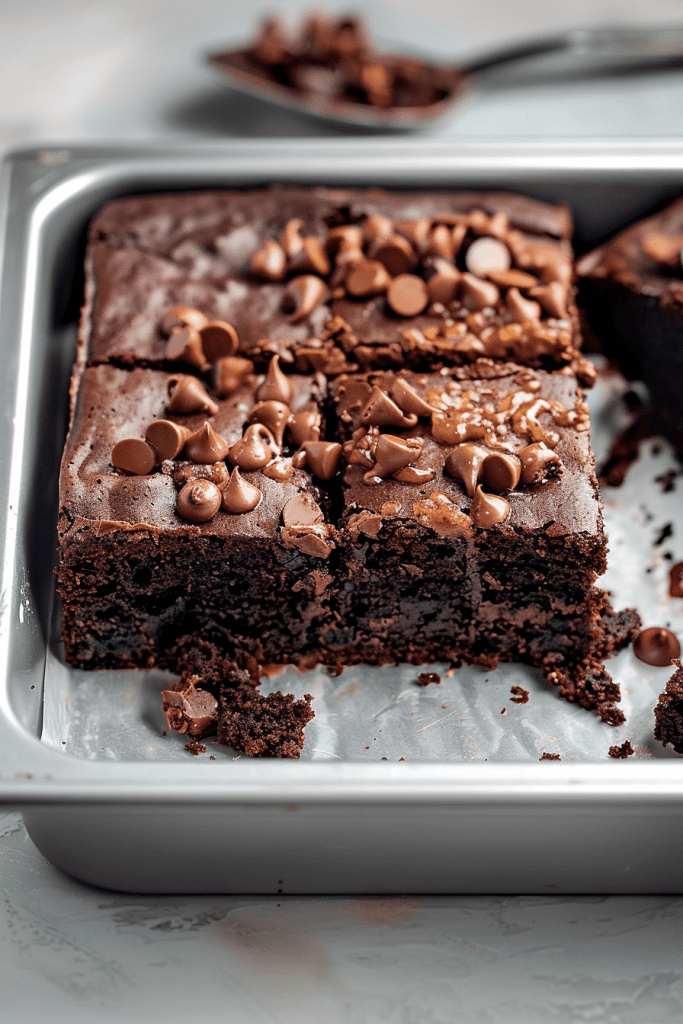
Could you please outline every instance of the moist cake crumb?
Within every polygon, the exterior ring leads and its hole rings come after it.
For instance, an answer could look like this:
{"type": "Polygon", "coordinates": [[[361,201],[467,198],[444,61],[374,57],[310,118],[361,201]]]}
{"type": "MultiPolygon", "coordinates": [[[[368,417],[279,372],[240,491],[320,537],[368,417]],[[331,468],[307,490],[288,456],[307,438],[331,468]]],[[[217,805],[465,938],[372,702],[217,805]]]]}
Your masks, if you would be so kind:
{"type": "Polygon", "coordinates": [[[269,757],[298,759],[304,742],[304,726],[315,716],[310,704],[313,698],[306,693],[303,699],[298,700],[291,694],[284,694],[279,691],[265,696],[252,687],[241,686],[234,688],[222,686],[220,696],[220,717],[218,737],[220,742],[252,757],[269,757]]]}
{"type": "Polygon", "coordinates": [[[614,745],[609,748],[608,754],[610,758],[619,759],[625,759],[635,753],[635,751],[629,740],[625,740],[621,745],[614,745]]]}
{"type": "Polygon", "coordinates": [[[655,738],[664,745],[670,745],[678,754],[683,754],[683,673],[680,660],[675,659],[676,670],[667,683],[665,691],[660,694],[659,701],[655,708],[655,738]]]}
{"type": "Polygon", "coordinates": [[[424,687],[430,684],[441,685],[441,678],[437,673],[431,672],[419,673],[416,681],[418,686],[424,687]]]}
{"type": "Polygon", "coordinates": [[[560,755],[556,753],[543,752],[541,758],[539,758],[539,761],[560,761],[561,759],[560,755]]]}
{"type": "Polygon", "coordinates": [[[510,692],[512,695],[510,699],[513,702],[517,704],[526,704],[529,699],[529,691],[518,685],[511,686],[510,692]]]}

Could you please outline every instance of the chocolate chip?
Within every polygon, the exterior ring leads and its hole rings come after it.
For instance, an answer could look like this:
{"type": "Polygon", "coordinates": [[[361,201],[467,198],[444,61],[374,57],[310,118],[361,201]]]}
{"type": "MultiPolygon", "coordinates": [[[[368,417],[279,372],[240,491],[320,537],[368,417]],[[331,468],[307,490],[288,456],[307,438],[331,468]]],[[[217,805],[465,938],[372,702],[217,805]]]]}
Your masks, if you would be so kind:
{"type": "Polygon", "coordinates": [[[232,356],[219,359],[214,365],[212,369],[213,384],[218,397],[226,397],[235,392],[254,371],[254,365],[252,361],[244,358],[232,356]]]}
{"type": "Polygon", "coordinates": [[[400,235],[394,235],[381,242],[378,246],[371,249],[370,253],[371,257],[381,263],[392,277],[408,273],[416,266],[417,258],[414,249],[408,240],[400,235]]]}
{"type": "Polygon", "coordinates": [[[206,316],[200,311],[193,307],[185,306],[175,306],[165,314],[161,325],[164,332],[169,335],[176,327],[190,326],[199,331],[205,326],[208,321],[206,316]]]}
{"type": "Polygon", "coordinates": [[[560,281],[553,281],[552,282],[529,289],[529,295],[538,300],[543,308],[552,316],[561,319],[566,316],[567,289],[560,281]]]}
{"type": "Polygon", "coordinates": [[[217,722],[217,699],[208,691],[196,687],[191,683],[187,688],[161,691],[163,711],[166,715],[169,727],[174,731],[196,737],[204,736],[215,730],[217,722]]]}
{"type": "Polygon", "coordinates": [[[213,364],[219,359],[232,356],[237,351],[239,342],[237,333],[232,325],[223,321],[212,321],[200,330],[201,342],[206,361],[213,364]]]}
{"type": "Polygon", "coordinates": [[[371,244],[388,237],[393,233],[394,229],[393,223],[391,219],[382,215],[369,215],[364,222],[363,229],[366,237],[371,244]]]}
{"type": "Polygon", "coordinates": [[[510,510],[509,503],[501,496],[486,494],[480,484],[476,489],[470,510],[470,516],[476,527],[486,528],[504,521],[508,518],[510,510]]]}
{"type": "Polygon", "coordinates": [[[377,426],[392,426],[409,428],[415,426],[418,418],[416,414],[405,415],[392,399],[380,388],[375,385],[359,415],[359,419],[362,424],[377,426]]]}
{"type": "Polygon", "coordinates": [[[511,253],[507,246],[499,239],[488,236],[484,236],[473,241],[467,249],[465,256],[465,264],[468,271],[479,277],[487,277],[491,272],[508,270],[512,262],[511,253]]]}
{"type": "Polygon", "coordinates": [[[492,282],[483,280],[469,273],[463,273],[460,281],[461,298],[464,304],[469,310],[476,311],[489,307],[494,307],[500,296],[497,286],[492,282]]]}
{"type": "Polygon", "coordinates": [[[633,646],[634,653],[640,660],[649,665],[659,667],[663,667],[671,665],[673,659],[679,658],[681,653],[680,643],[674,633],[667,628],[659,627],[649,627],[640,632],[634,641],[633,646]]]}
{"type": "Polygon", "coordinates": [[[487,455],[482,464],[480,472],[480,479],[492,490],[497,494],[514,489],[520,479],[521,467],[519,458],[512,454],[501,452],[494,452],[487,455]]]}
{"type": "Polygon", "coordinates": [[[441,224],[434,227],[430,232],[428,236],[427,247],[427,253],[433,255],[441,257],[449,261],[453,261],[455,255],[452,231],[445,225],[441,224]]]}
{"type": "Polygon", "coordinates": [[[329,254],[334,257],[340,252],[348,251],[359,252],[362,254],[363,240],[363,234],[359,226],[355,225],[342,225],[331,228],[328,232],[326,242],[326,249],[329,254]]]}
{"type": "Polygon", "coordinates": [[[285,277],[287,259],[285,251],[276,241],[270,239],[265,241],[261,247],[252,258],[250,266],[252,272],[257,276],[270,281],[280,281],[285,277]]]}
{"type": "Polygon", "coordinates": [[[256,508],[262,499],[262,492],[254,485],[243,479],[237,467],[232,470],[229,482],[223,491],[221,505],[222,509],[229,514],[244,514],[256,508]]]}
{"type": "Polygon", "coordinates": [[[287,428],[289,434],[294,445],[300,447],[308,441],[316,441],[320,438],[321,422],[321,416],[319,410],[303,410],[292,415],[288,423],[287,428]]]}
{"type": "Polygon", "coordinates": [[[166,360],[183,362],[200,369],[207,363],[203,350],[201,336],[197,328],[187,325],[174,328],[166,345],[165,356],[166,360]]]}
{"type": "Polygon", "coordinates": [[[669,593],[672,598],[683,598],[683,562],[678,562],[672,566],[669,572],[669,593]]]}
{"type": "Polygon", "coordinates": [[[441,492],[433,492],[428,499],[416,501],[413,505],[413,513],[417,521],[422,525],[432,530],[440,536],[452,539],[468,536],[472,531],[472,523],[470,519],[453,501],[451,497],[441,492]]]}
{"type": "Polygon", "coordinates": [[[415,275],[403,273],[393,279],[387,293],[387,301],[392,310],[400,316],[411,317],[418,315],[426,308],[430,298],[427,286],[423,280],[415,275]]]}
{"type": "Polygon", "coordinates": [[[304,222],[298,218],[292,218],[286,224],[280,239],[280,243],[286,255],[287,259],[291,261],[294,258],[303,250],[303,239],[300,232],[304,222]]]}
{"type": "Polygon", "coordinates": [[[435,410],[425,401],[416,392],[403,378],[397,377],[391,389],[391,397],[404,412],[410,415],[415,415],[419,417],[430,417],[435,410]]]}
{"type": "Polygon", "coordinates": [[[341,462],[342,450],[341,444],[335,442],[319,441],[309,441],[303,445],[306,455],[307,463],[313,474],[321,480],[331,480],[337,473],[341,462]]]}
{"type": "Polygon", "coordinates": [[[470,498],[474,496],[481,466],[489,454],[485,448],[472,443],[465,443],[458,446],[450,452],[445,462],[445,472],[453,478],[462,482],[465,486],[467,494],[470,498]]]}
{"type": "Polygon", "coordinates": [[[150,473],[158,461],[155,451],[146,441],[135,438],[128,438],[115,443],[111,453],[111,463],[116,468],[132,475],[146,475],[150,473]]]}
{"type": "Polygon", "coordinates": [[[562,470],[562,463],[559,456],[542,442],[538,442],[529,445],[519,451],[518,455],[521,465],[521,483],[525,486],[537,486],[545,482],[552,476],[557,476],[562,470]]]}
{"type": "Polygon", "coordinates": [[[159,462],[174,459],[180,453],[191,433],[187,427],[176,424],[171,421],[162,419],[153,421],[148,427],[146,433],[146,439],[156,451],[159,462]]]}
{"type": "Polygon", "coordinates": [[[505,288],[529,289],[539,284],[538,279],[532,275],[516,269],[507,269],[505,270],[490,270],[487,275],[490,280],[500,287],[505,288]]]}
{"type": "Polygon", "coordinates": [[[243,437],[231,447],[228,454],[231,462],[238,467],[247,471],[252,471],[263,468],[279,454],[279,449],[271,432],[263,424],[255,423],[248,427],[243,437]]]}
{"type": "Polygon", "coordinates": [[[279,356],[274,355],[271,359],[265,379],[256,392],[256,401],[278,401],[290,406],[294,392],[292,384],[279,367],[279,356]]]}
{"type": "Polygon", "coordinates": [[[292,262],[292,269],[299,270],[308,270],[312,271],[316,274],[326,277],[331,272],[331,265],[327,255],[320,241],[316,238],[311,236],[303,237],[303,249],[292,262]]]}
{"type": "Polygon", "coordinates": [[[364,483],[375,483],[378,478],[383,479],[389,477],[418,459],[422,451],[424,441],[420,438],[402,438],[387,434],[383,434],[378,437],[374,455],[376,465],[364,475],[364,483]]]}
{"type": "Polygon", "coordinates": [[[391,283],[391,279],[384,266],[378,261],[364,259],[352,267],[346,278],[345,285],[348,293],[356,297],[366,297],[383,293],[391,283]]]}
{"type": "Polygon", "coordinates": [[[507,308],[514,321],[522,323],[539,320],[541,316],[541,306],[536,302],[528,299],[522,296],[518,289],[513,287],[508,290],[505,300],[507,308]]]}
{"type": "Polygon", "coordinates": [[[203,385],[197,378],[187,375],[173,375],[168,378],[167,387],[170,398],[167,407],[168,412],[179,414],[190,414],[200,412],[204,412],[214,416],[218,411],[218,405],[210,398],[203,385]]]}
{"type": "Polygon", "coordinates": [[[209,422],[205,421],[203,425],[189,437],[185,444],[185,451],[188,458],[193,461],[203,464],[209,464],[221,461],[227,456],[229,447],[224,438],[216,432],[209,422]]]}
{"type": "Polygon", "coordinates": [[[326,286],[319,277],[310,274],[297,276],[289,282],[283,297],[283,310],[290,314],[291,321],[295,322],[304,318],[312,312],[322,300],[327,291],[326,286]]]}
{"type": "Polygon", "coordinates": [[[652,232],[643,237],[641,244],[642,250],[647,257],[656,263],[671,267],[681,268],[681,253],[683,249],[683,236],[669,235],[652,232]]]}
{"type": "Polygon", "coordinates": [[[185,484],[177,496],[177,510],[179,515],[188,521],[196,523],[208,521],[215,515],[221,504],[222,494],[215,484],[205,479],[194,479],[185,484]]]}
{"type": "Polygon", "coordinates": [[[324,522],[323,512],[310,495],[304,493],[300,493],[291,498],[285,505],[282,512],[283,525],[291,529],[301,527],[313,526],[324,522]]]}
{"type": "Polygon", "coordinates": [[[291,478],[293,471],[292,459],[277,457],[262,469],[263,475],[271,479],[273,479],[281,483],[291,478]]]}
{"type": "Polygon", "coordinates": [[[427,279],[427,289],[430,301],[433,303],[440,303],[447,305],[455,299],[461,277],[460,273],[455,267],[450,270],[438,270],[431,276],[427,279]]]}
{"type": "Polygon", "coordinates": [[[281,402],[272,400],[257,403],[251,411],[248,418],[250,423],[261,423],[269,429],[274,438],[278,448],[282,448],[285,427],[288,423],[291,413],[289,406],[281,402]]]}

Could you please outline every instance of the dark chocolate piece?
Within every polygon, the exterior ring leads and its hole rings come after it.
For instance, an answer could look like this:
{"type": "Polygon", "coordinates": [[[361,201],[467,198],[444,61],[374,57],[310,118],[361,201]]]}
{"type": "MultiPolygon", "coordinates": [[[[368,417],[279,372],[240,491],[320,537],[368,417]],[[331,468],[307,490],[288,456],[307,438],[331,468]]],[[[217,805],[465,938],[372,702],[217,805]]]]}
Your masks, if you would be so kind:
{"type": "Polygon", "coordinates": [[[637,657],[646,664],[657,667],[664,667],[673,663],[681,654],[680,644],[675,634],[665,627],[650,627],[643,630],[638,634],[633,643],[633,650],[637,657]]]}

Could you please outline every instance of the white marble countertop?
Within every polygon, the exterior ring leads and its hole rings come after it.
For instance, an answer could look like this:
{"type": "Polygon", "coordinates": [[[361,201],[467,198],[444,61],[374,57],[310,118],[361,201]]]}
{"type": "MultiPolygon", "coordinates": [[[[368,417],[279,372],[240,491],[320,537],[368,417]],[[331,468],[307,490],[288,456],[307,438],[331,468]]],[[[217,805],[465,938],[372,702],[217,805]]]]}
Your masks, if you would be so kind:
{"type": "MultiPolygon", "coordinates": [[[[249,1024],[453,1024],[483,1022],[490,1024],[656,1024],[683,1021],[683,897],[396,897],[392,898],[210,897],[134,897],[90,889],[62,875],[42,858],[24,831],[19,813],[0,813],[0,1024],[25,1024],[42,1019],[73,1024],[175,1024],[182,1020],[249,1024]]],[[[215,142],[232,136],[313,135],[334,129],[242,99],[209,80],[197,56],[217,44],[247,37],[258,15],[275,7],[290,19],[310,5],[290,1],[249,9],[231,0],[98,0],[29,0],[13,5],[2,3],[3,60],[0,64],[0,152],[39,141],[209,139],[215,142]]],[[[469,97],[435,133],[442,137],[678,135],[682,127],[683,74],[671,71],[625,78],[484,91],[469,97]]],[[[680,0],[575,0],[570,9],[533,0],[453,5],[444,0],[422,0],[418,14],[408,0],[364,4],[372,27],[386,38],[457,58],[521,36],[610,21],[677,22],[682,14],[680,0]]]]}

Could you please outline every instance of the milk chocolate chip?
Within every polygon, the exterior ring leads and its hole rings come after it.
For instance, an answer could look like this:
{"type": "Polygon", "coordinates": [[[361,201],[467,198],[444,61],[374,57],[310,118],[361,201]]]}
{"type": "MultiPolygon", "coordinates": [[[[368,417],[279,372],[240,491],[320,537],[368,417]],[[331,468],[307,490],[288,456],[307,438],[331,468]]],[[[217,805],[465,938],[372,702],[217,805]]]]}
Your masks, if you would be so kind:
{"type": "Polygon", "coordinates": [[[316,557],[327,558],[334,547],[334,543],[330,540],[329,529],[324,522],[323,512],[309,494],[294,495],[283,508],[282,516],[284,527],[282,537],[286,544],[295,546],[304,553],[316,557]]]}
{"type": "Polygon", "coordinates": [[[403,378],[397,377],[391,389],[391,396],[401,410],[410,415],[415,415],[419,417],[430,417],[435,410],[424,401],[410,385],[403,378]]]}
{"type": "Polygon", "coordinates": [[[197,378],[187,375],[173,375],[168,378],[167,387],[170,398],[167,407],[168,412],[179,414],[190,414],[200,412],[204,412],[214,416],[218,411],[218,405],[210,398],[203,385],[197,378]]]}
{"type": "Polygon", "coordinates": [[[252,361],[241,357],[231,356],[218,359],[212,368],[213,384],[219,397],[226,397],[235,392],[254,371],[254,365],[252,361]]]}
{"type": "Polygon", "coordinates": [[[306,455],[307,463],[313,474],[321,480],[331,480],[337,473],[341,462],[342,450],[341,444],[335,442],[317,441],[310,441],[303,444],[306,455]]]}
{"type": "Polygon", "coordinates": [[[321,430],[321,416],[319,410],[303,410],[292,415],[287,426],[288,431],[293,444],[300,447],[309,441],[316,441],[319,439],[321,430]]]}
{"type": "Polygon", "coordinates": [[[196,463],[209,464],[221,461],[228,455],[228,445],[224,438],[214,430],[210,422],[206,421],[199,429],[189,437],[185,444],[185,451],[188,458],[196,463]]]}
{"type": "Polygon", "coordinates": [[[289,406],[281,402],[272,400],[257,403],[251,411],[248,418],[250,423],[260,423],[266,426],[272,434],[278,447],[282,448],[285,427],[288,423],[291,413],[289,406]]]}
{"type": "Polygon", "coordinates": [[[218,510],[221,504],[221,492],[215,484],[205,479],[196,479],[186,483],[177,496],[177,510],[179,515],[190,522],[198,523],[210,520],[218,510]]]}
{"type": "Polygon", "coordinates": [[[409,428],[415,426],[418,418],[416,414],[405,415],[402,411],[382,389],[375,384],[365,405],[360,413],[359,419],[362,424],[377,426],[391,426],[409,428]]]}
{"type": "Polygon", "coordinates": [[[480,472],[480,479],[492,490],[497,494],[514,489],[519,481],[521,470],[520,460],[515,455],[502,452],[494,452],[487,455],[482,464],[480,472]]]}
{"type": "Polygon", "coordinates": [[[470,244],[465,255],[465,264],[468,271],[478,277],[487,277],[491,272],[507,270],[510,268],[512,260],[510,251],[506,245],[498,239],[489,236],[485,236],[477,239],[470,244]]]}
{"type": "Polygon", "coordinates": [[[499,286],[505,288],[509,288],[526,289],[531,288],[539,284],[538,279],[532,275],[520,270],[512,269],[504,270],[490,270],[487,275],[489,279],[499,286]]]}
{"type": "Polygon", "coordinates": [[[271,359],[265,379],[256,392],[256,401],[277,401],[291,406],[293,394],[293,388],[292,384],[280,369],[279,362],[279,356],[274,355],[271,359]]]}
{"type": "Polygon", "coordinates": [[[198,330],[191,326],[188,325],[174,328],[166,345],[165,358],[171,361],[180,361],[200,369],[205,365],[207,361],[204,354],[201,336],[198,330]]]}
{"type": "Polygon", "coordinates": [[[461,297],[464,305],[471,311],[478,311],[485,308],[495,306],[500,296],[499,290],[493,282],[484,280],[469,273],[463,273],[460,282],[461,297]]]}
{"type": "Polygon", "coordinates": [[[470,498],[474,497],[481,467],[489,453],[485,448],[472,443],[465,443],[458,446],[450,452],[445,462],[445,472],[455,479],[463,483],[470,498]]]}
{"type": "Polygon", "coordinates": [[[422,451],[423,443],[422,438],[402,438],[386,434],[378,436],[374,454],[375,458],[375,464],[373,468],[364,474],[364,483],[376,483],[378,478],[383,479],[391,476],[418,459],[422,451]]]}
{"type": "Polygon", "coordinates": [[[407,239],[399,235],[395,235],[385,240],[371,250],[372,257],[383,265],[392,278],[407,273],[415,267],[417,260],[413,247],[407,239]]]}
{"type": "Polygon", "coordinates": [[[537,286],[528,290],[530,295],[538,300],[543,308],[552,316],[561,319],[565,317],[567,312],[566,306],[567,298],[567,290],[564,284],[558,281],[551,281],[550,283],[537,286]]]}
{"type": "Polygon", "coordinates": [[[169,728],[181,734],[188,734],[194,737],[200,737],[214,731],[217,723],[217,700],[209,691],[197,688],[191,682],[189,686],[180,690],[167,690],[161,691],[163,711],[166,715],[169,728]]]}
{"type": "Polygon", "coordinates": [[[146,439],[156,451],[159,462],[175,459],[181,451],[191,434],[190,430],[186,427],[176,424],[171,421],[162,419],[153,421],[148,427],[146,433],[146,439]]]}
{"type": "Polygon", "coordinates": [[[146,475],[150,473],[158,461],[155,451],[146,441],[135,438],[128,438],[115,443],[111,453],[111,463],[116,468],[132,475],[146,475]]]}
{"type": "Polygon", "coordinates": [[[302,275],[292,279],[289,283],[283,297],[283,310],[289,314],[292,322],[300,320],[307,316],[318,306],[326,292],[326,285],[319,277],[312,275],[302,275]]]}
{"type": "Polygon", "coordinates": [[[506,306],[513,320],[519,323],[540,320],[541,314],[541,308],[539,304],[522,296],[518,289],[513,287],[509,289],[506,295],[506,306]]]}
{"type": "Polygon", "coordinates": [[[383,265],[377,261],[364,259],[352,267],[346,278],[345,285],[350,295],[357,297],[366,297],[380,294],[385,291],[391,282],[391,278],[383,265]]]}
{"type": "Polygon", "coordinates": [[[427,286],[423,280],[415,275],[403,273],[393,279],[387,291],[387,301],[392,310],[400,316],[409,317],[417,316],[426,308],[430,298],[427,286]]]}
{"type": "Polygon", "coordinates": [[[237,350],[239,342],[237,333],[232,325],[223,321],[211,321],[199,331],[204,354],[208,363],[214,363],[220,358],[232,356],[237,350]]]}
{"type": "Polygon", "coordinates": [[[176,327],[190,326],[199,331],[205,326],[208,321],[206,316],[200,311],[193,307],[183,306],[175,306],[166,313],[162,321],[162,330],[169,335],[176,327]]]}
{"type": "Polygon", "coordinates": [[[650,627],[641,631],[634,641],[633,646],[635,655],[646,664],[657,667],[663,667],[671,665],[673,659],[679,658],[681,653],[681,646],[675,634],[667,628],[659,627],[650,627]]]}
{"type": "Polygon", "coordinates": [[[442,492],[433,492],[428,499],[417,501],[413,504],[413,513],[417,521],[426,527],[430,528],[440,536],[450,539],[464,537],[472,533],[472,523],[470,519],[453,501],[448,495],[442,492]]]}
{"type": "Polygon", "coordinates": [[[239,469],[234,467],[228,483],[223,492],[221,506],[229,514],[243,514],[256,508],[262,499],[262,492],[255,486],[242,478],[239,469]]]}
{"type": "Polygon", "coordinates": [[[538,442],[529,445],[520,450],[518,454],[521,465],[521,483],[525,486],[537,486],[544,483],[552,476],[557,476],[563,469],[562,463],[559,456],[542,442],[538,442]]]}
{"type": "Polygon", "coordinates": [[[669,574],[669,593],[672,598],[683,598],[683,562],[678,562],[671,567],[669,574]]]}
{"type": "Polygon", "coordinates": [[[231,462],[238,467],[247,471],[252,471],[263,468],[274,458],[279,455],[279,449],[272,434],[267,427],[259,423],[255,423],[248,427],[243,437],[233,445],[228,454],[231,462]]]}
{"type": "Polygon", "coordinates": [[[504,521],[508,518],[510,510],[509,504],[503,497],[484,493],[480,484],[476,489],[470,510],[470,516],[475,526],[485,528],[504,521]]]}
{"type": "Polygon", "coordinates": [[[265,241],[261,247],[253,256],[250,264],[251,270],[255,275],[269,281],[280,281],[285,277],[287,259],[285,251],[275,240],[270,239],[265,241]]]}

